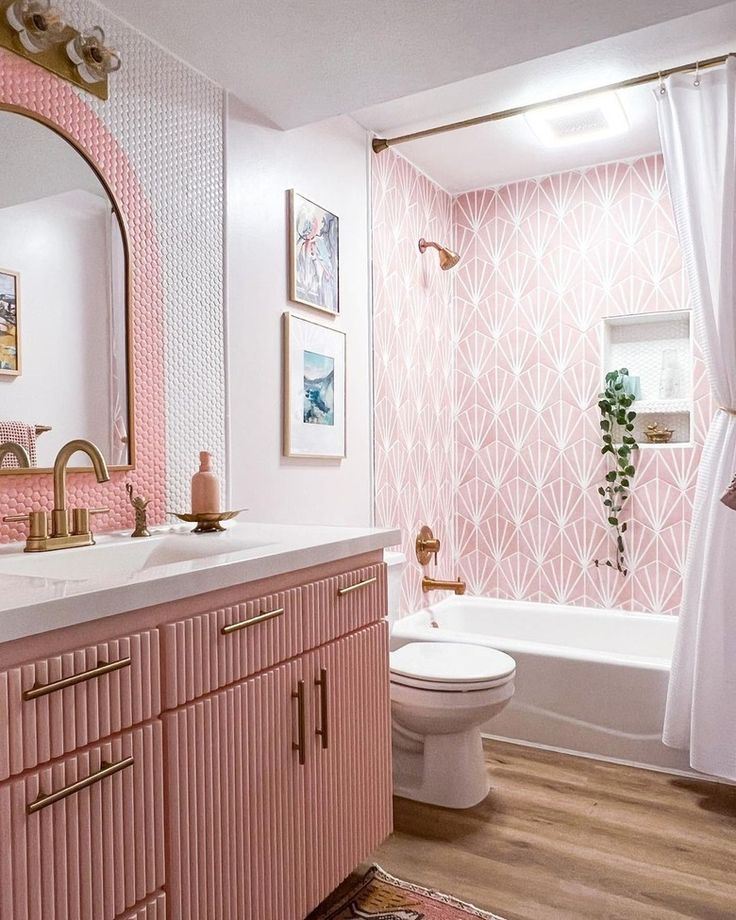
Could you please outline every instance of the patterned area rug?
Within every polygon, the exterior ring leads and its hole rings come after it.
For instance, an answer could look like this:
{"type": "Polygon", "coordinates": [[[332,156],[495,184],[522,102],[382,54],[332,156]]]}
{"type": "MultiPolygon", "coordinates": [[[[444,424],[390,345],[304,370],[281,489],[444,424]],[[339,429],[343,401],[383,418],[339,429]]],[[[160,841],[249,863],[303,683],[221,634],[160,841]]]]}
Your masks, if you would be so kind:
{"type": "Polygon", "coordinates": [[[325,912],[313,915],[312,920],[463,920],[467,918],[480,918],[484,920],[504,920],[496,915],[482,911],[447,895],[394,878],[377,866],[373,866],[360,881],[325,912]]]}

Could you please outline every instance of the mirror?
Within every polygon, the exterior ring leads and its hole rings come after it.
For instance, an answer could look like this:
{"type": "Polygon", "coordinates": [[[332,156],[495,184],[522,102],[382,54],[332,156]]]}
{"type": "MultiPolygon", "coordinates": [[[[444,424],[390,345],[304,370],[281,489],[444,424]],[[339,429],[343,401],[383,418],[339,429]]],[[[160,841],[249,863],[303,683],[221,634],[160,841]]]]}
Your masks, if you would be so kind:
{"type": "MultiPolygon", "coordinates": [[[[26,448],[35,471],[51,469],[59,447],[75,437],[94,441],[111,467],[124,468],[133,465],[132,447],[129,343],[127,242],[118,209],[100,175],[73,144],[49,125],[18,111],[0,110],[0,141],[3,149],[0,174],[0,442],[12,441],[26,448]]],[[[0,474],[25,473],[15,456],[7,455],[0,465],[0,474]]]]}

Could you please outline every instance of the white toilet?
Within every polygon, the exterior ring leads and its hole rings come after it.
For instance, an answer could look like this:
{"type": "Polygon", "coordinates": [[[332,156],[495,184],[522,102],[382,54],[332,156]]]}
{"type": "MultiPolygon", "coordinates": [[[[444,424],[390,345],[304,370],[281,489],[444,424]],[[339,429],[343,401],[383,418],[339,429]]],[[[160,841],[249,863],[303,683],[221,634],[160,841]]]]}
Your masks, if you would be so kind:
{"type": "MultiPolygon", "coordinates": [[[[398,796],[452,808],[470,808],[484,799],[491,787],[483,753],[480,727],[504,708],[514,694],[515,660],[503,652],[478,645],[441,642],[412,642],[390,653],[391,706],[393,725],[393,762],[394,792],[398,796]]],[[[399,554],[387,554],[389,617],[392,626],[400,601],[400,588],[404,557],[399,554]]]]}

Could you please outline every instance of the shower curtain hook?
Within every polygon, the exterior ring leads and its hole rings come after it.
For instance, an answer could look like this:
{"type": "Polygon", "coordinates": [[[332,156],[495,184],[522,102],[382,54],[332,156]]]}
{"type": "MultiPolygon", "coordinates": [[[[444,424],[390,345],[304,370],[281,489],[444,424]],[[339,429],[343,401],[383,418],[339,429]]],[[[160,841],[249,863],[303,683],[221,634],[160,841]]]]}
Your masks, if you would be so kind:
{"type": "Polygon", "coordinates": [[[699,61],[696,61],[695,75],[694,84],[695,87],[699,87],[701,82],[700,80],[699,73],[699,61]]]}
{"type": "Polygon", "coordinates": [[[659,91],[660,95],[666,95],[666,90],[661,72],[658,72],[659,82],[659,91]]]}

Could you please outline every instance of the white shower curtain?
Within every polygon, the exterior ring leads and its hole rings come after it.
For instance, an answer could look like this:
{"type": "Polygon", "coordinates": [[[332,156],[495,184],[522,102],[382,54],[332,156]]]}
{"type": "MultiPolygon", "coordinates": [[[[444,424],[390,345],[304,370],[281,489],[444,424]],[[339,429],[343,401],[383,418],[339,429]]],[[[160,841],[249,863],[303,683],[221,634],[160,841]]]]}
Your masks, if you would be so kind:
{"type": "Polygon", "coordinates": [[[708,433],[699,472],[678,634],[669,687],[663,738],[668,746],[690,750],[690,765],[697,770],[736,781],[736,514],[719,501],[736,470],[736,300],[734,282],[736,267],[736,59],[732,55],[725,65],[697,74],[680,74],[667,79],[663,94],[657,88],[658,116],[666,172],[691,291],[694,317],[714,394],[720,406],[708,433]]]}

